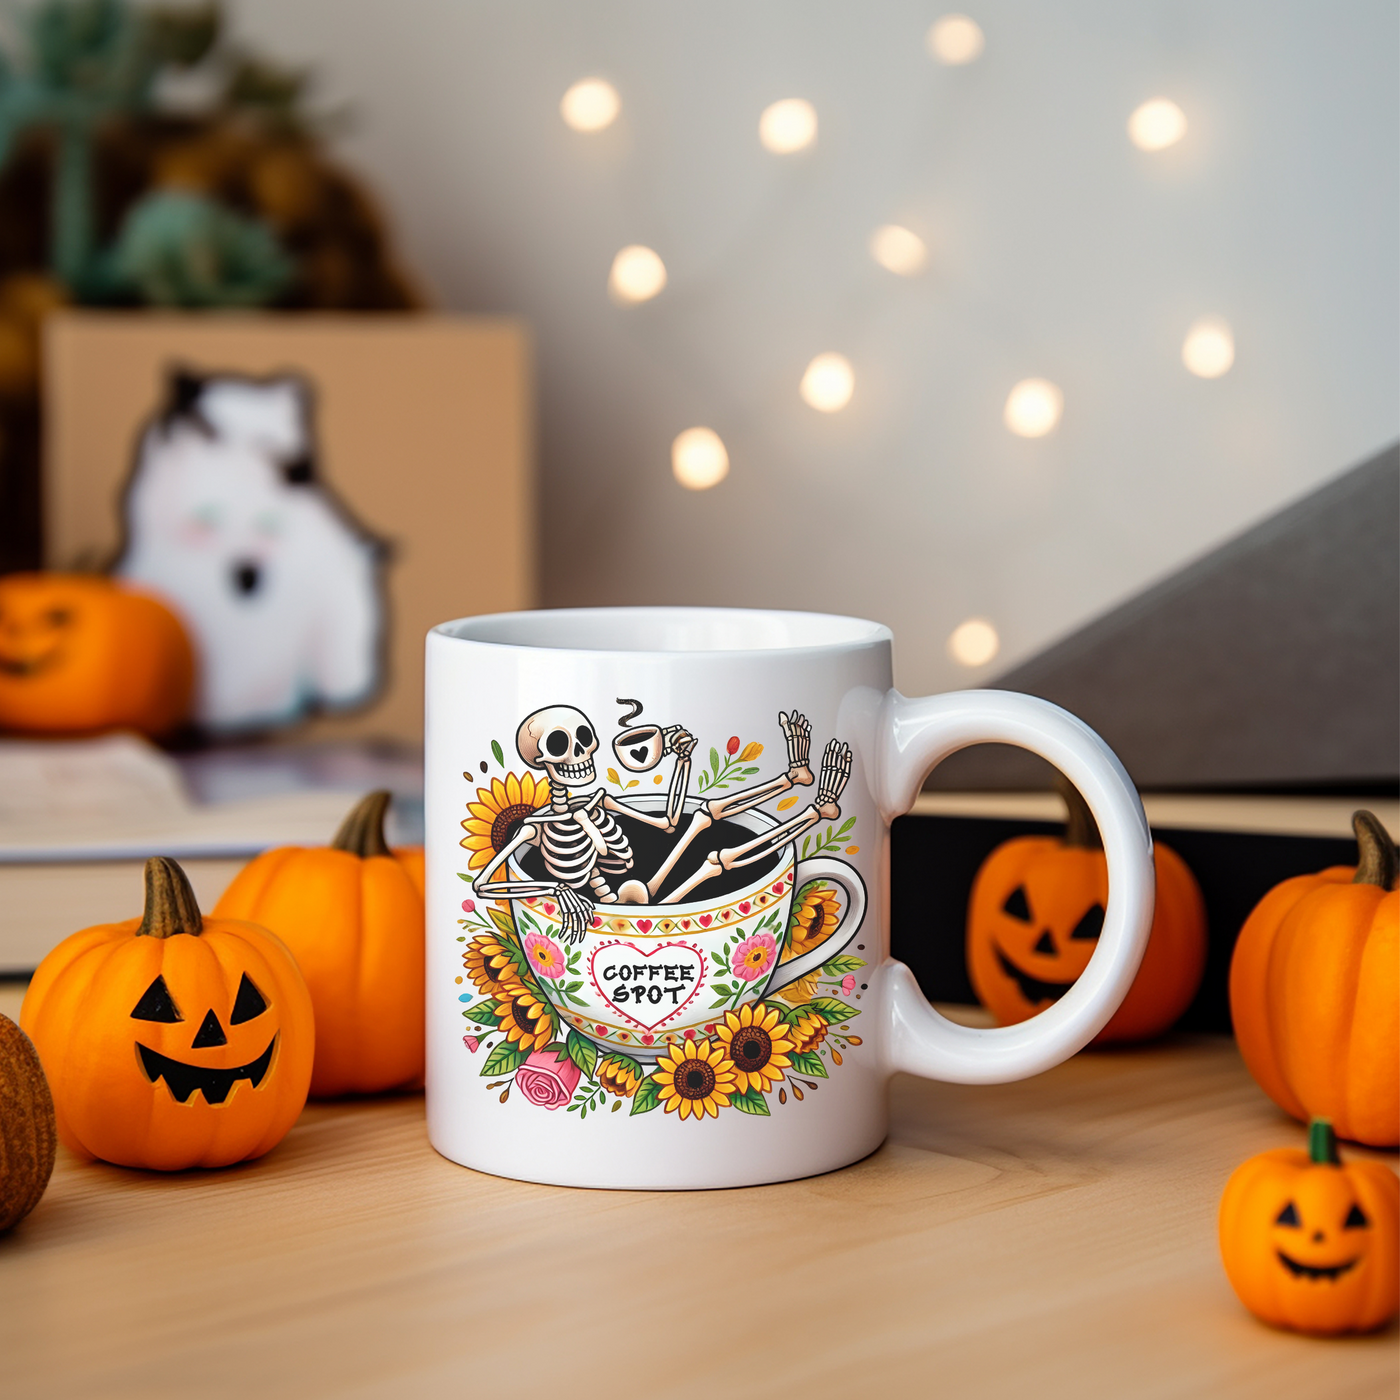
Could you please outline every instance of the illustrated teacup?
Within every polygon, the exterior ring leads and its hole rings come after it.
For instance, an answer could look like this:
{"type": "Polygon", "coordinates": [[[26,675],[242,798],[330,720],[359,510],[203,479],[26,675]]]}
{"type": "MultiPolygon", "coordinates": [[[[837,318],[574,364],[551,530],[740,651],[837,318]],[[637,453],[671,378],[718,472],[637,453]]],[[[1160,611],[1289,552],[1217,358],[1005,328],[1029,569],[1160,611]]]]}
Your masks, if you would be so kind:
{"type": "MultiPolygon", "coordinates": [[[[559,905],[543,895],[510,900],[514,931],[532,972],[563,1023],[594,1042],[602,1053],[619,1050],[637,1061],[653,1062],[673,1043],[715,1034],[726,1013],[760,1001],[826,967],[856,936],[865,913],[865,885],[850,864],[823,856],[798,861],[795,843],[789,841],[764,869],[730,893],[673,904],[598,904],[582,941],[572,945],[563,934],[559,905]],[[805,893],[806,899],[793,918],[794,897],[805,893]]],[[[757,835],[776,827],[776,817],[754,810],[731,820],[757,835]]],[[[856,958],[831,968],[828,978],[838,992],[847,968],[864,960],[856,958]]],[[[648,798],[644,810],[664,811],[665,799],[648,798]]],[[[700,797],[686,802],[689,814],[700,808],[700,797]]],[[[512,867],[512,875],[528,881],[530,872],[512,867]]]]}
{"type": "Polygon", "coordinates": [[[972,1084],[1019,1079],[1058,1064],[1093,1039],[1126,994],[1144,950],[1153,907],[1151,846],[1139,799],[1117,759],[1085,725],[1054,705],[1025,695],[984,690],[908,700],[892,689],[891,634],[877,623],[814,614],[650,607],[542,612],[469,618],[435,627],[426,639],[427,1119],[431,1143],[448,1158],[489,1173],[566,1185],[643,1188],[734,1187],[835,1169],[874,1151],[887,1133],[887,1079],[897,1070],[972,1084]],[[1079,788],[1097,821],[1107,856],[1110,892],[1097,948],[1077,982],[1043,1013],[1010,1027],[972,1030],[941,1017],[926,1001],[908,969],[888,956],[889,822],[910,808],[927,772],[951,751],[979,741],[1018,744],[1047,758],[1079,788]]]}

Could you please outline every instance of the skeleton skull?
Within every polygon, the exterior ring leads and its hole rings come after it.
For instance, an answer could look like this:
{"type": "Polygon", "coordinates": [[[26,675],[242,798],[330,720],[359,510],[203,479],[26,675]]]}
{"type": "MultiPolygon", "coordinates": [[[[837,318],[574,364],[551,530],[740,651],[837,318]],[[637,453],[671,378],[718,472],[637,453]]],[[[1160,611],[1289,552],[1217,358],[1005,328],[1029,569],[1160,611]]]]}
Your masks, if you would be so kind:
{"type": "Polygon", "coordinates": [[[593,724],[583,712],[570,706],[550,706],[526,716],[517,733],[517,749],[523,761],[531,768],[547,770],[553,788],[559,789],[583,786],[593,782],[596,776],[592,756],[600,744],[593,724]]]}

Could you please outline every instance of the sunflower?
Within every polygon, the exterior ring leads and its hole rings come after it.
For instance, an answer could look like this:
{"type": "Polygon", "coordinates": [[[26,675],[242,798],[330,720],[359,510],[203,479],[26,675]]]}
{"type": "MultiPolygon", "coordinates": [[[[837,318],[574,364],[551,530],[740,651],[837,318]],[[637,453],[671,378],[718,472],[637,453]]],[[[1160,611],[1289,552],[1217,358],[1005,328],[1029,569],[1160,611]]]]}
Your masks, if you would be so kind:
{"type": "Polygon", "coordinates": [[[492,778],[490,788],[477,788],[477,800],[466,805],[470,816],[460,824],[468,834],[459,843],[472,853],[467,865],[471,871],[484,867],[507,845],[522,821],[550,802],[549,779],[527,771],[522,777],[509,772],[504,779],[492,778]]]}
{"type": "Polygon", "coordinates": [[[824,883],[815,882],[803,887],[789,923],[787,939],[782,961],[788,961],[815,947],[834,931],[841,916],[840,904],[833,889],[824,883]]]}
{"type": "Polygon", "coordinates": [[[779,1019],[778,1009],[761,1004],[744,1005],[737,1011],[727,1012],[723,1022],[717,1029],[717,1038],[724,1046],[735,1071],[736,1081],[741,1091],[757,1090],[766,1093],[775,1082],[784,1078],[783,1069],[791,1066],[789,1055],[793,1049],[792,1028],[779,1019]]]}
{"type": "Polygon", "coordinates": [[[619,1098],[632,1098],[641,1082],[640,1067],[628,1057],[613,1055],[605,1058],[598,1063],[596,1071],[597,1079],[601,1087],[619,1098]]]}
{"type": "Polygon", "coordinates": [[[830,1023],[819,1012],[807,1010],[789,1030],[794,1043],[792,1048],[795,1053],[809,1053],[815,1051],[825,1038],[830,1023]]]}
{"type": "Polygon", "coordinates": [[[515,1043],[519,1049],[527,1053],[534,1049],[545,1047],[554,1036],[555,1022],[553,1010],[547,1001],[537,992],[516,983],[502,986],[498,994],[497,1013],[500,1017],[499,1028],[504,1033],[506,1042],[515,1043]]]}
{"type": "Polygon", "coordinates": [[[467,974],[480,993],[493,996],[499,993],[508,985],[518,985],[522,979],[517,965],[507,944],[498,936],[491,934],[480,934],[467,944],[463,960],[467,974]]]}
{"type": "Polygon", "coordinates": [[[807,1003],[819,993],[821,973],[822,969],[818,968],[805,976],[782,988],[770,993],[790,1005],[797,1006],[807,1003]]]}
{"type": "Polygon", "coordinates": [[[735,1069],[725,1055],[723,1046],[717,1042],[712,1048],[708,1038],[695,1041],[681,1041],[668,1048],[668,1052],[660,1058],[653,1079],[659,1086],[659,1096],[667,1113],[678,1110],[682,1119],[693,1116],[701,1120],[706,1114],[717,1119],[719,1107],[729,1107],[731,1094],[737,1090],[735,1069]]]}

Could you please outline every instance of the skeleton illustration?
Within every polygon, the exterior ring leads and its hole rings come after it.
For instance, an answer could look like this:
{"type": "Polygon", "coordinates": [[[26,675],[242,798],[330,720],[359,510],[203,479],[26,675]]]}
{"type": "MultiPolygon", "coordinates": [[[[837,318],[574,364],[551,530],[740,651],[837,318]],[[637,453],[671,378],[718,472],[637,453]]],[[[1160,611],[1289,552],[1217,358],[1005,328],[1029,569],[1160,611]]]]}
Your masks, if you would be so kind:
{"type": "MultiPolygon", "coordinates": [[[[600,744],[595,726],[586,714],[571,705],[553,705],[526,716],[517,733],[517,750],[528,767],[548,773],[551,804],[530,815],[472,883],[473,892],[485,898],[549,897],[558,901],[564,936],[578,942],[590,927],[595,903],[645,904],[653,901],[690,845],[712,825],[746,812],[796,786],[812,786],[809,720],[795,711],[777,716],[787,745],[788,767],[782,775],[752,787],[703,801],[689,811],[690,821],[654,875],[647,881],[628,876],[635,863],[632,848],[616,817],[621,814],[668,834],[676,833],[684,818],[695,737],[681,726],[642,725],[625,729],[612,743],[619,762],[631,772],[647,772],[669,754],[676,758],[664,812],[650,812],[599,787],[589,791],[597,776],[593,758],[600,744]],[[514,855],[531,845],[539,850],[551,880],[494,878],[514,855]]],[[[709,852],[699,869],[659,902],[676,904],[722,872],[763,860],[818,823],[840,818],[839,799],[852,770],[849,745],[833,739],[826,745],[813,803],[800,813],[738,846],[709,852]]],[[[635,707],[626,718],[635,719],[641,708],[636,702],[620,701],[635,707]]]]}

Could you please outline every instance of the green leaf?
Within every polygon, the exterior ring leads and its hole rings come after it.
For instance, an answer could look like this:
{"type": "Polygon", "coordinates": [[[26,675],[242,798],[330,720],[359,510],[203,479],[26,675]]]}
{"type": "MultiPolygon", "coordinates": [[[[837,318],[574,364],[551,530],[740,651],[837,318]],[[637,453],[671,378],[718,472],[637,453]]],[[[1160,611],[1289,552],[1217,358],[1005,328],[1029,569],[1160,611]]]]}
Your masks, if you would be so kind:
{"type": "Polygon", "coordinates": [[[514,927],[509,915],[492,905],[488,910],[488,916],[499,932],[509,937],[514,937],[514,927]]]}
{"type": "Polygon", "coordinates": [[[493,739],[491,742],[491,748],[496,761],[499,766],[504,767],[504,760],[502,748],[499,742],[493,739]]]}
{"type": "Polygon", "coordinates": [[[566,991],[564,994],[567,1000],[576,1006],[583,1009],[589,1009],[589,1003],[570,992],[566,991]]]}
{"type": "Polygon", "coordinates": [[[861,1014],[857,1009],[838,999],[830,997],[816,997],[810,1004],[812,1008],[820,1013],[828,1022],[837,1023],[851,1019],[861,1014]]]}
{"type": "Polygon", "coordinates": [[[788,1024],[796,1024],[809,1008],[807,1004],[793,1006],[777,1001],[771,1001],[766,1004],[778,1010],[780,1019],[788,1024]]]}
{"type": "Polygon", "coordinates": [[[712,747],[710,751],[710,759],[711,769],[717,777],[720,770],[720,758],[717,749],[712,747]]]}
{"type": "Polygon", "coordinates": [[[527,1053],[515,1045],[507,1041],[501,1041],[491,1052],[483,1066],[480,1077],[492,1077],[502,1074],[512,1074],[527,1057],[527,1053]]]}
{"type": "Polygon", "coordinates": [[[756,1089],[750,1088],[746,1093],[733,1095],[730,1099],[730,1106],[744,1113],[761,1116],[770,1116],[768,1106],[763,1094],[756,1089]]]}
{"type": "Polygon", "coordinates": [[[609,1051],[605,1058],[610,1061],[628,1070],[640,1079],[644,1072],[640,1063],[631,1057],[621,1052],[615,1051],[609,1051]]]}
{"type": "Polygon", "coordinates": [[[469,874],[460,872],[457,872],[458,878],[468,883],[471,883],[473,877],[469,874]]]}
{"type": "Polygon", "coordinates": [[[830,976],[838,976],[853,973],[865,965],[864,960],[849,956],[838,956],[823,964],[823,972],[830,976]]]}
{"type": "Polygon", "coordinates": [[[629,1116],[648,1112],[656,1108],[660,1103],[660,1087],[652,1077],[642,1080],[634,1096],[629,1116]]]}
{"type": "Polygon", "coordinates": [[[566,1045],[567,1053],[570,1059],[589,1080],[594,1079],[598,1053],[596,1045],[576,1031],[571,1029],[568,1034],[566,1045]]]}
{"type": "Polygon", "coordinates": [[[793,1053],[791,1057],[795,1071],[814,1077],[827,1078],[827,1071],[819,1053],[809,1051],[802,1053],[793,1053]]]}
{"type": "Polygon", "coordinates": [[[462,1014],[468,1018],[480,1024],[495,1026],[499,1026],[498,1002],[494,1000],[489,1000],[464,1010],[462,1014]]]}

